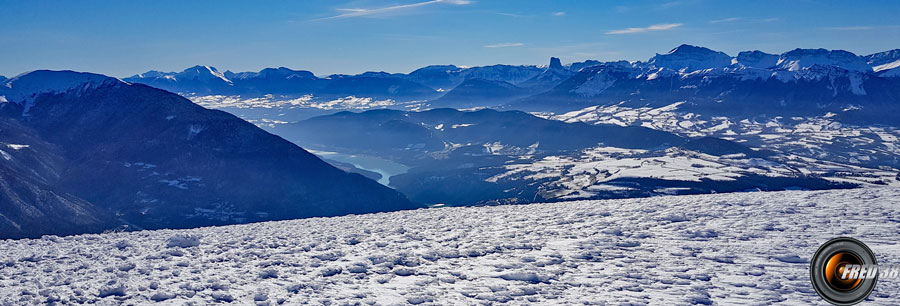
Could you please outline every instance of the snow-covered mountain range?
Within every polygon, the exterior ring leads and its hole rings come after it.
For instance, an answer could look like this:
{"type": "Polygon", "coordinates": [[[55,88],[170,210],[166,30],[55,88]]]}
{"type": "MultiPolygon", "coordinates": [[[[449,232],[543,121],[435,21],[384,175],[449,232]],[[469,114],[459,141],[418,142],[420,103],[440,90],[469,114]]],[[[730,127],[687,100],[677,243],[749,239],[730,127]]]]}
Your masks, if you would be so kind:
{"type": "MultiPolygon", "coordinates": [[[[392,91],[386,90],[385,96],[425,98],[450,90],[468,79],[480,79],[506,82],[525,88],[549,89],[585,68],[600,66],[627,67],[634,69],[632,77],[649,80],[672,75],[686,77],[694,75],[709,76],[733,75],[742,80],[764,80],[772,78],[785,82],[803,79],[813,79],[841,77],[855,73],[869,77],[897,77],[900,55],[900,49],[861,56],[842,50],[808,49],[797,49],[780,54],[770,54],[759,51],[741,52],[733,57],[724,53],[697,46],[681,45],[664,54],[658,54],[645,62],[601,62],[593,60],[562,65],[559,59],[553,57],[548,66],[510,65],[499,65],[475,67],[460,67],[452,65],[440,65],[424,67],[407,74],[399,73],[369,72],[357,75],[334,75],[319,77],[308,71],[299,71],[286,68],[267,68],[257,72],[220,72],[215,68],[207,66],[195,66],[180,72],[167,72],[150,71],[124,79],[130,82],[144,83],[172,91],[192,95],[238,95],[248,97],[270,94],[293,95],[317,94],[331,83],[337,83],[341,80],[354,79],[357,86],[388,89],[394,86],[402,86],[407,81],[428,87],[434,91],[414,89],[409,92],[396,88],[392,91]]],[[[336,85],[326,93],[354,95],[358,92],[336,85]]],[[[862,90],[857,86],[849,89],[856,94],[863,94],[862,90]]]]}
{"type": "Polygon", "coordinates": [[[507,109],[561,113],[596,105],[607,105],[624,101],[630,107],[661,106],[685,100],[681,108],[697,113],[748,117],[761,114],[775,116],[821,116],[831,111],[845,123],[858,122],[863,124],[896,122],[900,108],[900,95],[896,89],[900,83],[900,49],[861,56],[843,50],[797,49],[779,54],[751,51],[741,52],[734,56],[699,46],[681,45],[664,54],[658,54],[646,61],[618,62],[583,61],[564,65],[554,57],[547,66],[525,65],[500,65],[473,67],[446,65],[429,66],[407,73],[368,72],[356,75],[334,75],[319,77],[308,71],[297,71],[284,68],[268,68],[258,72],[222,72],[207,66],[196,66],[177,73],[163,73],[152,71],[126,78],[128,82],[142,83],[182,94],[193,99],[206,101],[210,107],[251,107],[261,99],[274,102],[303,99],[309,109],[343,99],[368,99],[381,102],[367,107],[495,107],[503,103],[507,109]]]}
{"type": "MultiPolygon", "coordinates": [[[[221,109],[303,146],[329,154],[358,154],[396,164],[399,173],[352,162],[328,160],[345,171],[364,174],[428,204],[470,205],[752,190],[811,189],[900,185],[900,76],[900,50],[860,56],[842,50],[798,49],[776,55],[754,50],[732,55],[702,47],[683,45],[644,61],[589,61],[565,64],[553,57],[548,65],[428,66],[407,74],[378,72],[326,76],[285,68],[269,68],[256,72],[222,72],[210,66],[197,66],[175,73],[152,71],[121,80],[86,73],[35,71],[0,82],[0,105],[6,130],[25,136],[0,140],[0,153],[7,162],[2,178],[17,190],[16,203],[37,203],[77,217],[61,219],[59,230],[92,224],[101,229],[125,219],[137,226],[154,228],[162,217],[153,214],[170,203],[188,203],[179,214],[218,223],[375,211],[417,207],[404,200],[398,205],[356,207],[350,203],[287,213],[279,209],[277,218],[248,207],[231,207],[232,201],[216,196],[222,192],[260,200],[260,194],[305,189],[294,198],[267,201],[287,203],[327,189],[337,194],[346,192],[304,185],[316,176],[305,170],[282,174],[288,177],[262,176],[271,188],[233,189],[247,180],[222,174],[228,163],[248,154],[260,163],[229,171],[253,173],[291,169],[277,161],[281,153],[292,152],[334,176],[344,175],[303,151],[244,122],[211,109],[221,109]],[[616,128],[660,130],[641,146],[630,146],[610,141],[616,128]],[[122,182],[111,192],[84,192],[89,186],[108,184],[115,180],[122,182]],[[438,107],[479,109],[489,107],[499,111],[454,111],[438,107]],[[179,167],[172,160],[206,166],[179,167]],[[178,93],[188,100],[140,83],[178,93]],[[74,181],[75,174],[95,178],[74,181]],[[88,176],[88,169],[107,174],[88,176]],[[135,203],[115,207],[103,203],[135,203]],[[158,157],[150,149],[166,153],[158,157]]],[[[353,183],[385,200],[400,194],[367,180],[353,183]]],[[[34,215],[36,224],[47,224],[50,215],[34,215]]]]}
{"type": "Polygon", "coordinates": [[[682,45],[665,54],[656,55],[647,62],[614,62],[583,68],[570,78],[548,91],[511,102],[507,107],[535,111],[565,112],[597,105],[621,104],[628,107],[660,107],[677,102],[685,102],[679,108],[685,111],[707,115],[748,118],[762,116],[821,116],[831,112],[844,123],[883,124],[898,122],[896,114],[900,109],[900,96],[895,89],[900,86],[900,79],[892,77],[893,71],[888,64],[875,65],[896,57],[890,51],[863,57],[841,50],[798,49],[777,55],[758,52],[743,52],[732,58],[725,54],[700,47],[682,45]],[[880,58],[880,62],[868,59],[880,58]]]}

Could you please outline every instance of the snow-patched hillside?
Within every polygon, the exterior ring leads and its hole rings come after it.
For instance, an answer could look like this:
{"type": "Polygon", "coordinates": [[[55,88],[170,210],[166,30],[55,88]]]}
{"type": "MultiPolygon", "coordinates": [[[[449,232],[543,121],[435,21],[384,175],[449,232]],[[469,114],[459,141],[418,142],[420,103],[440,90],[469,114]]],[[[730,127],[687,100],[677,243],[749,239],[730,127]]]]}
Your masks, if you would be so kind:
{"type": "MultiPolygon", "coordinates": [[[[455,305],[498,304],[662,305],[823,304],[808,282],[808,259],[820,244],[836,236],[852,236],[869,244],[881,263],[899,263],[900,189],[874,188],[838,191],[742,193],[468,208],[446,208],[193,229],[148,231],[0,242],[0,304],[11,305],[60,301],[64,303],[133,304],[163,303],[204,305],[217,302],[276,304],[350,305],[355,304],[401,305],[412,304],[455,305]]],[[[881,279],[868,304],[896,305],[900,282],[881,279]]]]}

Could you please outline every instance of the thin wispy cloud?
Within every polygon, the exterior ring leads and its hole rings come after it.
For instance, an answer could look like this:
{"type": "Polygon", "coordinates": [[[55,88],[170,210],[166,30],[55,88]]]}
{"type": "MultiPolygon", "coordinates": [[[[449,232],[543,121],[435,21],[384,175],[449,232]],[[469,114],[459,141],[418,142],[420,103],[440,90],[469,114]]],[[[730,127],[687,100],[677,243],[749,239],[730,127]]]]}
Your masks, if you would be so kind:
{"type": "Polygon", "coordinates": [[[876,29],[874,28],[876,27],[869,26],[848,26],[844,27],[828,27],[822,28],[828,30],[851,31],[870,30],[876,29]]]}
{"type": "Polygon", "coordinates": [[[656,31],[662,31],[671,30],[679,27],[684,24],[678,23],[670,23],[668,24],[659,24],[653,25],[646,27],[634,27],[625,29],[608,31],[604,34],[612,35],[633,34],[642,33],[656,31]]]}
{"type": "Polygon", "coordinates": [[[534,17],[532,16],[519,14],[511,13],[499,12],[495,14],[497,14],[503,16],[521,18],[525,18],[534,17]]]}
{"type": "Polygon", "coordinates": [[[670,2],[666,2],[659,5],[660,8],[665,9],[666,9],[682,5],[686,2],[682,1],[668,1],[670,2]]]}
{"type": "Polygon", "coordinates": [[[523,43],[499,43],[495,44],[491,44],[483,46],[486,48],[497,48],[516,47],[522,46],[525,44],[523,43]]]}
{"type": "Polygon", "coordinates": [[[383,34],[377,34],[377,36],[382,37],[386,39],[402,41],[414,41],[435,40],[441,40],[446,39],[446,37],[433,35],[422,35],[410,34],[388,33],[383,34]]]}
{"type": "Polygon", "coordinates": [[[712,20],[709,21],[710,24],[725,24],[732,23],[749,24],[753,24],[768,23],[775,22],[781,20],[778,18],[767,18],[759,19],[751,18],[735,17],[731,17],[733,18],[728,18],[712,20]]]}
{"type": "Polygon", "coordinates": [[[725,23],[734,22],[742,20],[742,18],[736,17],[731,17],[733,18],[729,18],[714,20],[708,22],[712,24],[725,23]]]}
{"type": "Polygon", "coordinates": [[[471,1],[465,0],[429,0],[431,1],[426,1],[408,4],[390,6],[386,7],[363,9],[365,8],[340,8],[336,10],[343,13],[333,16],[308,20],[311,21],[317,21],[358,17],[372,17],[411,11],[418,8],[439,4],[466,5],[471,3],[471,1]]]}
{"type": "Polygon", "coordinates": [[[862,25],[857,26],[850,26],[828,27],[821,28],[826,30],[845,31],[863,31],[874,30],[889,29],[893,29],[900,28],[900,25],[886,25],[878,26],[862,25]]]}
{"type": "Polygon", "coordinates": [[[561,17],[566,15],[566,12],[555,12],[551,14],[554,16],[561,17]]]}

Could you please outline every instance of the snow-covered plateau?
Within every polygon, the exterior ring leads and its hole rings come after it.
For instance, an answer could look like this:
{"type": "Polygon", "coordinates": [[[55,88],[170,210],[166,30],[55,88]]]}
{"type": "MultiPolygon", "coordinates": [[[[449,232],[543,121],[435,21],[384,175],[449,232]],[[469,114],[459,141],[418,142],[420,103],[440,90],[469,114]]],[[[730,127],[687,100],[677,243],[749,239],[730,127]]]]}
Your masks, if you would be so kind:
{"type": "Polygon", "coordinates": [[[861,165],[871,167],[877,163],[892,164],[900,154],[900,130],[895,127],[878,125],[864,126],[845,124],[834,119],[835,114],[831,113],[814,117],[781,117],[737,120],[723,116],[706,116],[678,110],[684,102],[678,102],[658,108],[643,107],[635,108],[620,105],[594,106],[547,118],[569,122],[582,122],[594,124],[613,124],[623,126],[641,126],[670,132],[690,137],[712,136],[734,141],[755,148],[772,150],[791,155],[849,165],[861,165]]]}
{"type": "MultiPolygon", "coordinates": [[[[183,230],[163,230],[0,241],[0,305],[45,303],[118,305],[147,304],[205,305],[215,303],[251,304],[372,305],[516,305],[529,304],[552,305],[718,305],[825,304],[814,292],[808,278],[808,261],[819,245],[836,236],[850,236],[866,242],[882,264],[900,264],[900,188],[864,188],[847,190],[759,192],[567,202],[508,206],[441,208],[328,218],[318,218],[183,230]]],[[[867,305],[895,305],[900,294],[900,281],[880,280],[867,305]]]]}
{"type": "Polygon", "coordinates": [[[191,101],[197,104],[211,109],[230,108],[313,108],[325,110],[340,109],[363,109],[387,107],[395,104],[394,100],[378,100],[368,97],[360,97],[350,96],[324,101],[319,101],[311,95],[305,95],[298,98],[293,98],[276,97],[273,95],[266,95],[262,97],[248,98],[243,98],[239,96],[210,95],[206,96],[187,96],[191,101]]]}

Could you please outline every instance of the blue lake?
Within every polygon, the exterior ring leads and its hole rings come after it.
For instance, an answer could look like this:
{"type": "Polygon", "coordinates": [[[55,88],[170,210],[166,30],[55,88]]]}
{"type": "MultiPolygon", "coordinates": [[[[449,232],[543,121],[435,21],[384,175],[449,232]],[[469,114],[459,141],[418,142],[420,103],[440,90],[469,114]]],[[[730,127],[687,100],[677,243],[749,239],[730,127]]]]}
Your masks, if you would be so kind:
{"type": "Polygon", "coordinates": [[[390,183],[390,177],[408,172],[409,167],[390,160],[372,156],[355,154],[347,154],[335,152],[308,150],[321,158],[351,164],[360,169],[378,173],[383,177],[377,181],[387,187],[390,183]]]}

